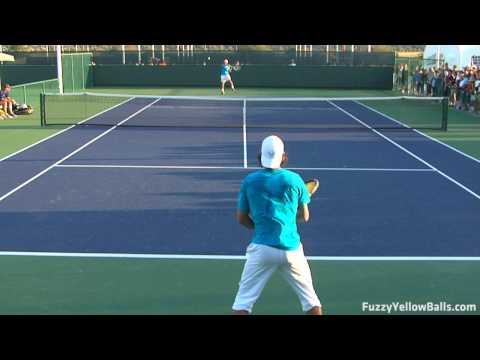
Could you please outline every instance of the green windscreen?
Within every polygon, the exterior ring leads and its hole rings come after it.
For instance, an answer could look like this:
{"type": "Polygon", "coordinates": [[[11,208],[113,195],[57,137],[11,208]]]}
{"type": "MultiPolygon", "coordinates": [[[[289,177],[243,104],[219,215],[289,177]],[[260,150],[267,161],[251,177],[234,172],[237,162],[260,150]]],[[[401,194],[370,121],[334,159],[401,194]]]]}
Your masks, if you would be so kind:
{"type": "Polygon", "coordinates": [[[90,66],[92,58],[92,53],[74,53],[72,54],[62,54],[62,62],[63,82],[64,92],[69,93],[79,92],[84,91],[87,87],[91,86],[91,81],[90,66]]]}

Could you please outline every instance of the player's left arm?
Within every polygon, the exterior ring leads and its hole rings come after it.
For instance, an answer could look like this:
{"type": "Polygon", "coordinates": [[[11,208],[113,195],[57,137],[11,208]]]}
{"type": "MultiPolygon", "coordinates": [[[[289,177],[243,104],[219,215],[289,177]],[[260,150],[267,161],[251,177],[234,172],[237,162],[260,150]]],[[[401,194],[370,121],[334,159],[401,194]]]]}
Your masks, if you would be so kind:
{"type": "Polygon", "coordinates": [[[245,182],[243,182],[239,193],[238,200],[236,216],[238,222],[243,226],[249,229],[254,229],[254,224],[253,220],[249,217],[250,208],[246,192],[245,186],[245,182]]]}

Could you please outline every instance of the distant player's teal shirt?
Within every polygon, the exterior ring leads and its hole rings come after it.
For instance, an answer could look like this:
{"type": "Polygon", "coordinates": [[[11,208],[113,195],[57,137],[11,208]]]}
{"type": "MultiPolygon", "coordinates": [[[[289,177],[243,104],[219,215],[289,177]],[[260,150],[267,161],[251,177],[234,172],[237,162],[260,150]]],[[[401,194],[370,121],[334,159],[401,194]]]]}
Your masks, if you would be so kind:
{"type": "Polygon", "coordinates": [[[285,250],[296,250],[300,245],[300,237],[297,230],[296,217],[297,210],[299,206],[310,202],[308,191],[300,175],[285,169],[264,169],[249,174],[242,183],[238,199],[238,209],[245,213],[249,213],[255,225],[255,232],[252,243],[261,244],[285,250]]]}
{"type": "Polygon", "coordinates": [[[229,67],[230,69],[229,65],[224,65],[226,64],[222,65],[221,72],[221,76],[225,76],[229,75],[229,67]]]}

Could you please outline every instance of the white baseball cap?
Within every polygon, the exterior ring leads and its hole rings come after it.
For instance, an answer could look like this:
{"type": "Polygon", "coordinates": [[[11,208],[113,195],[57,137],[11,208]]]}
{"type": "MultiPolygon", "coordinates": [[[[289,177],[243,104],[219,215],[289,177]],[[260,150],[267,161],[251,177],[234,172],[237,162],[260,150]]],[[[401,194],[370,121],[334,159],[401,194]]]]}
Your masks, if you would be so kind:
{"type": "Polygon", "coordinates": [[[262,143],[261,154],[261,162],[263,167],[268,168],[275,169],[280,168],[284,153],[284,143],[278,136],[272,135],[265,138],[262,143]]]}

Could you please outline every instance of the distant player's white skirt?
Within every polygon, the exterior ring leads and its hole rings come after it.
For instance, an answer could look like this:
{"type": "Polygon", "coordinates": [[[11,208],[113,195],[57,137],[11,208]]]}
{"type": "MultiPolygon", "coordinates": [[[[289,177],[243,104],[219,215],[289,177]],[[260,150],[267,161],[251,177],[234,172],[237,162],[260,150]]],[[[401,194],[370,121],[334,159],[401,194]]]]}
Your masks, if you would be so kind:
{"type": "Polygon", "coordinates": [[[222,75],[221,77],[221,81],[222,83],[227,81],[231,81],[231,79],[230,75],[222,75]]]}

